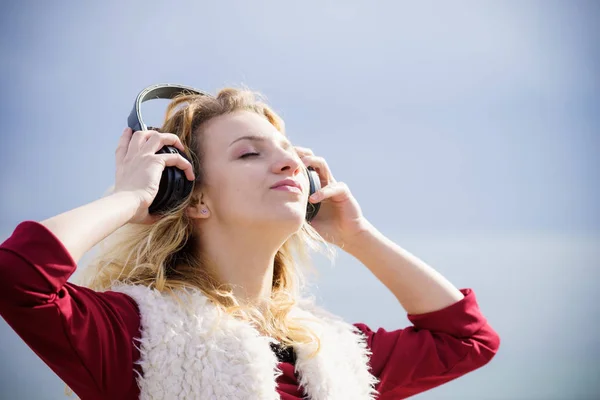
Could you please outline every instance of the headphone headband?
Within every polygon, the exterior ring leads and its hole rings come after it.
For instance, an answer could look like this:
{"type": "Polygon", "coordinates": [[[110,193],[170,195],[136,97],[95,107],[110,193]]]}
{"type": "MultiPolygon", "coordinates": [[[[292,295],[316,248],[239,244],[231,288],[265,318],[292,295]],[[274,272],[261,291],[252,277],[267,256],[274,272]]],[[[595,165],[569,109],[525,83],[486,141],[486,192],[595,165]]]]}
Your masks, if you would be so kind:
{"type": "Polygon", "coordinates": [[[155,84],[144,89],[139,93],[134,104],[134,106],[128,118],[128,126],[132,128],[134,132],[136,131],[147,130],[147,125],[143,122],[141,114],[141,104],[147,100],[156,99],[172,99],[181,94],[186,93],[210,96],[210,94],[188,86],[173,84],[155,84]]]}

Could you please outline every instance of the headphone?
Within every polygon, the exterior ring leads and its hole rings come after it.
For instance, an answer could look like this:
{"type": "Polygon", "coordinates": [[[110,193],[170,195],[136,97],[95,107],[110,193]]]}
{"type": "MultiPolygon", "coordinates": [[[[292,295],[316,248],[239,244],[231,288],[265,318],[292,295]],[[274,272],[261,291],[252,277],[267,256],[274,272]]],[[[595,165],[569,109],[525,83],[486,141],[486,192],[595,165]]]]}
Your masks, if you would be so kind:
{"type": "MultiPolygon", "coordinates": [[[[193,181],[187,180],[184,172],[175,166],[167,166],[163,171],[160,182],[158,193],[149,208],[149,214],[156,214],[163,213],[180,205],[190,194],[193,188],[193,181]]],[[[134,106],[127,120],[129,126],[134,132],[148,129],[142,119],[141,110],[141,104],[147,100],[156,99],[172,99],[181,94],[192,94],[213,97],[209,94],[191,87],[174,84],[156,84],[143,89],[138,95],[135,101],[134,106]]],[[[321,189],[319,174],[311,166],[304,169],[307,173],[309,184],[309,196],[321,189]]],[[[320,203],[313,204],[308,201],[306,219],[309,223],[317,214],[320,207],[320,203]]],[[[190,160],[188,156],[173,146],[163,146],[156,154],[170,153],[182,155],[185,159],[190,160]]]]}

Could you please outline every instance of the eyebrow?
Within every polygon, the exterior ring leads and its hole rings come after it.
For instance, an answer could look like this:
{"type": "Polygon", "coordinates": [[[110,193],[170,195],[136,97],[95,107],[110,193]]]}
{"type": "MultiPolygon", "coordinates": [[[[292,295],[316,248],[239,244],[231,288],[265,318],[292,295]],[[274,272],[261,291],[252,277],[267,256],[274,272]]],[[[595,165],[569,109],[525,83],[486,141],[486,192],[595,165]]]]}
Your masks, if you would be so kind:
{"type": "MultiPolygon", "coordinates": [[[[232,142],[230,143],[229,147],[233,145],[235,143],[242,140],[249,140],[259,142],[265,142],[270,140],[266,137],[264,136],[254,135],[246,135],[236,139],[232,142]]],[[[285,139],[282,142],[284,148],[288,149],[292,147],[292,143],[285,139]]]]}

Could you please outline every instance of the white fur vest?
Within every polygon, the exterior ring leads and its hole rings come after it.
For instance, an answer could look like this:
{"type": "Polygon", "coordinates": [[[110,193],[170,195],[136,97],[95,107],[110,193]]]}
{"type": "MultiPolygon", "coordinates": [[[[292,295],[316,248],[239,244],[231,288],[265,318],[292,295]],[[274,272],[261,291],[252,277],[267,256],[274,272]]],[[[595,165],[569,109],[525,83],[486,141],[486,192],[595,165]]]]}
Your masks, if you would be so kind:
{"type": "MultiPolygon", "coordinates": [[[[278,368],[278,361],[270,346],[274,339],[263,336],[250,324],[227,315],[220,317],[217,308],[201,291],[187,291],[191,302],[184,305],[169,296],[143,286],[121,284],[111,289],[129,295],[137,302],[141,316],[141,335],[139,339],[140,359],[136,362],[141,365],[144,375],[137,378],[142,400],[168,399],[271,400],[279,399],[276,381],[281,372],[278,368]]],[[[319,307],[309,300],[304,300],[291,311],[293,317],[307,317],[313,321],[303,321],[318,334],[321,341],[321,351],[313,358],[307,357],[316,349],[316,344],[295,346],[296,360],[295,366],[300,385],[311,400],[370,400],[376,398],[375,386],[378,380],[369,372],[368,362],[370,354],[363,334],[357,328],[319,307]]]]}

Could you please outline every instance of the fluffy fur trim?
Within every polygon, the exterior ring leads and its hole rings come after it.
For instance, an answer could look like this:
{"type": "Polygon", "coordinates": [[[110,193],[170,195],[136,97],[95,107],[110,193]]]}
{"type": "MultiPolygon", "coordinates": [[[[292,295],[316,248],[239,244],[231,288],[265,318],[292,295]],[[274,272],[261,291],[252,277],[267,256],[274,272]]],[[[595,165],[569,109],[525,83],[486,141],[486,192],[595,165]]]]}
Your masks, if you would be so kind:
{"type": "MultiPolygon", "coordinates": [[[[187,296],[180,296],[180,301],[144,286],[119,284],[113,290],[127,294],[137,302],[141,317],[141,337],[136,339],[141,356],[137,362],[144,373],[137,378],[142,400],[174,399],[271,400],[280,399],[276,389],[276,379],[282,373],[278,368],[278,360],[269,346],[273,339],[260,335],[258,331],[248,323],[220,313],[215,305],[199,291],[183,291],[187,296]]],[[[310,300],[303,300],[292,311],[293,316],[306,319],[306,323],[319,335],[321,342],[320,352],[313,358],[308,357],[316,348],[316,344],[300,345],[294,347],[297,359],[296,366],[300,385],[312,400],[371,400],[376,398],[377,379],[370,373],[368,364],[370,355],[364,335],[357,328],[317,306],[310,300]]]]}

